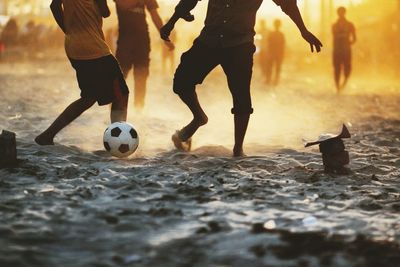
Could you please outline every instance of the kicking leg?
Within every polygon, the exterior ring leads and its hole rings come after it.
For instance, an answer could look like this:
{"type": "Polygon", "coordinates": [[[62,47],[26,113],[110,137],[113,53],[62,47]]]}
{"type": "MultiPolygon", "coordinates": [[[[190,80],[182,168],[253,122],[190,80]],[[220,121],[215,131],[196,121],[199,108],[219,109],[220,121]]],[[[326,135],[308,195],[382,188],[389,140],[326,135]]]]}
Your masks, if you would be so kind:
{"type": "Polygon", "coordinates": [[[174,78],[174,91],[189,108],[193,115],[192,121],[179,131],[178,131],[172,136],[172,140],[176,148],[181,150],[188,151],[190,150],[191,142],[191,138],[200,127],[208,122],[208,118],[206,115],[199,102],[195,89],[196,84],[201,83],[211,70],[215,68],[219,63],[218,53],[215,53],[215,50],[209,48],[203,45],[199,42],[195,42],[192,48],[181,56],[181,62],[176,71],[174,78]]]}
{"type": "Polygon", "coordinates": [[[198,129],[200,127],[204,125],[208,122],[208,117],[207,117],[198,100],[197,94],[194,90],[193,92],[189,94],[184,96],[180,95],[181,100],[188,106],[191,111],[193,115],[193,120],[180,131],[179,137],[183,140],[187,140],[193,136],[194,134],[198,129]]]}
{"type": "Polygon", "coordinates": [[[56,134],[64,128],[74,120],[81,115],[81,114],[92,106],[93,106],[96,100],[89,98],[81,98],[68,106],[50,126],[48,129],[35,138],[35,142],[40,145],[55,145],[53,140],[56,134]]]}

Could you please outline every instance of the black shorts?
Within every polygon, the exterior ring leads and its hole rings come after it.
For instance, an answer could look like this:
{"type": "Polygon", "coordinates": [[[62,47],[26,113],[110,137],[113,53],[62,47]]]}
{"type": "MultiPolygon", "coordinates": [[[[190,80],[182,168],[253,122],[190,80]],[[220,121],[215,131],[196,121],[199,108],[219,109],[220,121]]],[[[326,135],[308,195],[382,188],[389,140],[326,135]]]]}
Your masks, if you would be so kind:
{"type": "Polygon", "coordinates": [[[81,97],[95,99],[99,105],[105,105],[111,103],[114,99],[120,95],[126,95],[130,93],[119,65],[117,61],[113,55],[109,55],[101,58],[89,60],[81,60],[69,59],[76,72],[78,83],[81,90],[81,97]],[[115,86],[115,81],[119,81],[119,87],[115,86]]]}
{"type": "Polygon", "coordinates": [[[121,66],[122,70],[125,72],[129,71],[132,67],[149,68],[150,58],[150,40],[148,36],[144,35],[140,40],[137,39],[120,37],[118,40],[117,45],[116,57],[121,66]]]}
{"type": "Polygon", "coordinates": [[[174,92],[179,95],[183,95],[194,92],[196,84],[201,84],[205,78],[216,66],[221,65],[227,77],[229,88],[233,98],[233,103],[232,114],[251,114],[253,111],[250,93],[250,87],[252,74],[253,60],[253,55],[255,51],[255,47],[253,43],[247,43],[233,47],[223,48],[210,48],[199,40],[196,40],[191,49],[181,55],[181,62],[176,71],[174,79],[174,92]]]}

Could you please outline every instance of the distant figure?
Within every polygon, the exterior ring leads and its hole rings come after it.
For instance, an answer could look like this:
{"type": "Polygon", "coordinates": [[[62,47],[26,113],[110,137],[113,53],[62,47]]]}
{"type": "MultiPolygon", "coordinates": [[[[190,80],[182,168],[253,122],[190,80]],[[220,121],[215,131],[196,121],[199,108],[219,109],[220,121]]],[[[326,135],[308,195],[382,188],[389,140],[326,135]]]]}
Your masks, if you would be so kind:
{"type": "Polygon", "coordinates": [[[268,28],[265,20],[260,20],[260,25],[258,31],[259,36],[260,34],[259,53],[259,57],[258,57],[260,68],[262,72],[262,73],[265,77],[266,70],[266,66],[265,62],[267,61],[268,49],[268,42],[267,42],[269,35],[270,32],[268,28]]]}
{"type": "Polygon", "coordinates": [[[274,30],[269,35],[267,39],[267,53],[265,65],[266,73],[265,71],[266,81],[267,85],[277,86],[280,80],[281,68],[284,57],[285,47],[285,38],[284,34],[280,31],[281,25],[281,21],[278,19],[274,21],[274,30]],[[274,71],[274,77],[272,80],[273,73],[274,71]]]}
{"type": "Polygon", "coordinates": [[[343,7],[339,7],[337,11],[338,15],[338,19],[336,23],[332,26],[333,38],[333,47],[334,45],[333,53],[334,75],[335,83],[338,94],[343,90],[347,83],[352,69],[352,51],[351,46],[357,41],[355,26],[349,21],[345,17],[346,13],[346,9],[343,7]],[[341,84],[341,74],[342,70],[344,73],[344,79],[341,84]]]}
{"type": "Polygon", "coordinates": [[[97,102],[100,105],[106,105],[112,103],[110,117],[112,122],[125,121],[127,116],[127,107],[129,91],[118,63],[105,42],[104,34],[102,30],[103,18],[110,16],[110,11],[105,0],[76,0],[72,1],[58,0],[53,0],[51,4],[51,10],[57,23],[64,33],[69,33],[65,35],[65,50],[73,68],[75,69],[78,82],[81,92],[81,97],[69,105],[45,131],[35,138],[35,142],[40,145],[54,145],[54,137],[64,128],[97,102]]]}
{"type": "MultiPolygon", "coordinates": [[[[161,50],[162,70],[164,74],[169,73],[173,73],[173,72],[175,68],[175,50],[171,50],[166,46],[164,44],[161,50]]],[[[175,31],[171,33],[170,39],[172,43],[176,43],[176,35],[175,31]]]]}
{"type": "Polygon", "coordinates": [[[0,39],[3,44],[4,44],[5,48],[8,48],[10,46],[16,45],[18,41],[19,35],[19,28],[16,19],[12,18],[7,22],[1,34],[0,39]]]}
{"type": "MultiPolygon", "coordinates": [[[[196,91],[196,85],[201,83],[216,66],[221,66],[226,76],[228,84],[233,100],[233,107],[230,111],[234,114],[235,142],[232,155],[236,157],[244,156],[243,144],[250,116],[253,112],[250,88],[253,69],[253,55],[256,49],[254,43],[256,14],[262,2],[261,0],[226,1],[218,0],[209,0],[207,13],[204,28],[189,50],[182,55],[180,64],[175,72],[173,90],[187,106],[193,114],[193,120],[182,129],[173,134],[172,141],[178,150],[189,151],[191,147],[191,138],[199,128],[208,122],[208,118],[199,102],[196,91]]],[[[319,52],[322,46],[321,42],[306,28],[295,0],[272,0],[294,21],[306,42],[310,45],[312,52],[315,48],[319,52]]],[[[199,0],[181,0],[176,7],[174,13],[171,18],[161,31],[161,37],[167,41],[179,18],[188,21],[193,21],[194,17],[190,12],[197,4],[199,0]]]]}
{"type": "MultiPolygon", "coordinates": [[[[149,74],[150,50],[150,39],[148,25],[146,19],[145,8],[149,11],[152,20],[158,31],[162,27],[163,23],[158,11],[158,4],[156,0],[115,0],[118,18],[119,31],[116,55],[122,69],[125,79],[132,67],[134,71],[134,107],[140,110],[145,106],[146,85],[149,74]]],[[[173,50],[174,46],[172,42],[165,42],[169,49],[173,50]]]]}

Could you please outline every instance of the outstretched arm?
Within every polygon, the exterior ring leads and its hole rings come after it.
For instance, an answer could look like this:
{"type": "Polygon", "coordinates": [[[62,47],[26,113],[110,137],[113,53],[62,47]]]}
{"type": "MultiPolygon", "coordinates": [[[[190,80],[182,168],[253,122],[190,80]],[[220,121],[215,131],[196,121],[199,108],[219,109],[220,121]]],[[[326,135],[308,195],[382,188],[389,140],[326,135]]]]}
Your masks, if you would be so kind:
{"type": "Polygon", "coordinates": [[[64,26],[64,21],[63,16],[64,18],[64,13],[62,4],[62,0],[52,0],[51,5],[50,3],[50,8],[52,12],[54,18],[58,25],[64,33],[66,33],[65,24],[64,26]]]}
{"type": "Polygon", "coordinates": [[[318,38],[314,36],[311,32],[309,32],[305,25],[298,7],[297,4],[297,0],[273,0],[276,4],[280,6],[283,11],[284,12],[289,16],[296,25],[300,31],[302,35],[302,36],[310,45],[312,53],[313,51],[314,53],[314,47],[317,52],[321,51],[322,44],[318,38]]]}
{"type": "Polygon", "coordinates": [[[169,36],[175,25],[177,21],[181,18],[187,21],[192,21],[194,20],[194,16],[189,12],[193,9],[194,9],[197,4],[199,0],[181,0],[176,7],[174,13],[167,23],[161,28],[160,33],[162,39],[170,42],[169,37],[169,36]]]}
{"type": "Polygon", "coordinates": [[[111,14],[110,10],[107,4],[107,0],[97,0],[96,2],[100,10],[102,17],[106,18],[110,16],[111,14]]]}

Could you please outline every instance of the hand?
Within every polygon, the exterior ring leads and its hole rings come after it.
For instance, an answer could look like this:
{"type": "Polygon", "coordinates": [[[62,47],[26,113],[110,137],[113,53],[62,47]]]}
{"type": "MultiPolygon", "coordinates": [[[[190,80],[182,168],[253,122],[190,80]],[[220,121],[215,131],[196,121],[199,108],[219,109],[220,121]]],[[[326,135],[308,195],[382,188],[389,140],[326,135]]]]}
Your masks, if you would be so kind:
{"type": "Polygon", "coordinates": [[[168,47],[169,51],[173,51],[175,48],[174,42],[173,44],[171,41],[164,41],[164,44],[168,47]]]}
{"type": "Polygon", "coordinates": [[[302,32],[302,37],[309,43],[311,48],[311,52],[314,52],[314,48],[315,46],[315,50],[319,53],[321,51],[321,47],[323,47],[323,46],[320,40],[316,37],[310,32],[308,31],[304,31],[306,32],[302,32]]]}
{"type": "Polygon", "coordinates": [[[160,33],[160,37],[165,41],[170,42],[170,41],[169,37],[171,32],[174,28],[174,24],[173,24],[169,22],[166,24],[162,27],[161,26],[160,33]]]}
{"type": "Polygon", "coordinates": [[[193,17],[195,16],[190,13],[188,13],[183,16],[182,17],[185,21],[189,22],[194,21],[195,18],[193,17]]]}

